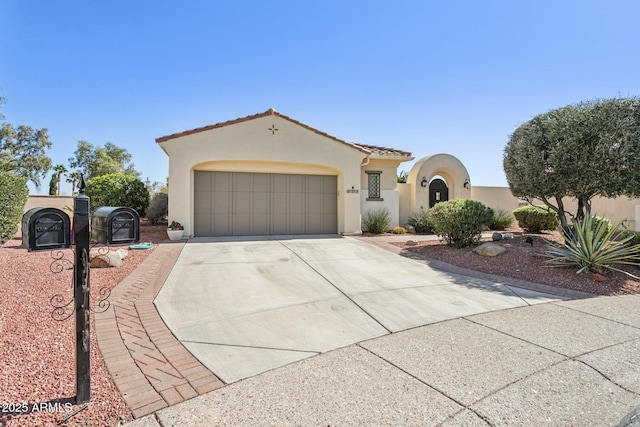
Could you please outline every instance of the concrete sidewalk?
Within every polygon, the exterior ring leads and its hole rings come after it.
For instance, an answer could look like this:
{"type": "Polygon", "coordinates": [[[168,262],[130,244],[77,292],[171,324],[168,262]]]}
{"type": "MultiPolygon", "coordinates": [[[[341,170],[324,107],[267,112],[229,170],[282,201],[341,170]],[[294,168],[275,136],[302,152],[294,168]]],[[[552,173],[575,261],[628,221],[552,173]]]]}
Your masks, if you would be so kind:
{"type": "Polygon", "coordinates": [[[356,425],[500,425],[615,426],[640,403],[640,295],[552,302],[462,317],[379,337],[305,359],[235,383],[157,412],[128,424],[132,426],[157,426],[356,425]]]}

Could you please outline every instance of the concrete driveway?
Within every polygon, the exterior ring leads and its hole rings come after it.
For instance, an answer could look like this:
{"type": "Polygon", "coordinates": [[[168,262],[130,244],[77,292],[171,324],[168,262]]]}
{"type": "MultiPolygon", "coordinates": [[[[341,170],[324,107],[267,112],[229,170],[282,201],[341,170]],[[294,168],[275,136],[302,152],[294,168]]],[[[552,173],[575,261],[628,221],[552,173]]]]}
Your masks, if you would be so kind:
{"type": "Polygon", "coordinates": [[[272,236],[263,240],[196,238],[188,242],[155,301],[159,313],[173,333],[191,353],[225,382],[234,382],[305,358],[372,338],[431,323],[490,311],[558,300],[557,296],[437,271],[423,264],[353,238],[335,236],[309,237],[272,236]]]}

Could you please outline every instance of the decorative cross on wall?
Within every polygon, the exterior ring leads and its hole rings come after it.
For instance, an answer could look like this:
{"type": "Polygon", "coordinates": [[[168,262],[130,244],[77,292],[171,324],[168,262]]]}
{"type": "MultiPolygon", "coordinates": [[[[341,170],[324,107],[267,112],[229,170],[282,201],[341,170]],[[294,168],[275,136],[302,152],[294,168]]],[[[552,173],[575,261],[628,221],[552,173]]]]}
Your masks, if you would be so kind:
{"type": "Polygon", "coordinates": [[[277,128],[276,129],[274,124],[273,123],[272,125],[268,130],[272,132],[272,134],[276,134],[274,133],[279,130],[277,128]]]}

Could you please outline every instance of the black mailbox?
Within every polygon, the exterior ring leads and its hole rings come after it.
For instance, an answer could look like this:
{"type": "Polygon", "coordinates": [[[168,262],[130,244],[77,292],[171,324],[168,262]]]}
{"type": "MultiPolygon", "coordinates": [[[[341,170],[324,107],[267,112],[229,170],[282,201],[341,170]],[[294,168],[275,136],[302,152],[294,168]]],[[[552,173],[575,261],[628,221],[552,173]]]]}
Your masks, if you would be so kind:
{"type": "Polygon", "coordinates": [[[126,207],[113,207],[103,206],[96,209],[92,215],[91,220],[91,239],[99,243],[103,243],[109,245],[119,245],[135,243],[139,243],[140,229],[140,219],[138,213],[133,209],[126,207]]]}
{"type": "Polygon", "coordinates": [[[71,229],[69,216],[62,210],[55,208],[45,208],[37,207],[31,209],[25,213],[22,218],[22,246],[30,252],[35,251],[65,249],[71,247],[71,229]]]}

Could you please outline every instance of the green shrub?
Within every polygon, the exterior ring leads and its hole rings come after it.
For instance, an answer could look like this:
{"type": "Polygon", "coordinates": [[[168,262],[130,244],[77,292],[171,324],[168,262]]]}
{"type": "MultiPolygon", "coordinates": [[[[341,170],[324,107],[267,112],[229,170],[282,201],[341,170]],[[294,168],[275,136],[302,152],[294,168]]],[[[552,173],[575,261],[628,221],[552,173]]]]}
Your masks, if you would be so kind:
{"type": "Polygon", "coordinates": [[[434,232],[433,225],[429,219],[428,211],[421,210],[408,218],[408,224],[414,227],[417,234],[433,234],[434,232]]]}
{"type": "Polygon", "coordinates": [[[159,192],[161,193],[155,193],[151,199],[149,206],[147,210],[147,217],[149,221],[152,225],[157,225],[162,219],[168,215],[168,195],[165,193],[159,192]]]}
{"type": "Polygon", "coordinates": [[[577,273],[593,271],[601,274],[606,270],[614,270],[629,274],[614,267],[613,264],[621,264],[640,265],[640,244],[632,245],[628,244],[635,236],[620,237],[623,232],[619,231],[621,222],[611,226],[606,221],[598,220],[593,216],[587,214],[584,219],[575,221],[572,230],[565,232],[565,244],[561,246],[549,246],[545,254],[549,259],[549,265],[559,267],[573,265],[579,267],[577,273]]]}
{"type": "Polygon", "coordinates": [[[532,233],[538,233],[544,230],[556,230],[560,224],[556,213],[552,211],[546,206],[525,205],[518,208],[513,211],[513,215],[518,222],[520,227],[526,231],[532,233]]]}
{"type": "Polygon", "coordinates": [[[627,245],[630,246],[640,245],[640,231],[634,231],[626,230],[621,233],[620,238],[624,239],[628,238],[627,245]]]}
{"type": "Polygon", "coordinates": [[[481,237],[482,230],[490,224],[493,218],[493,210],[479,202],[475,201],[459,199],[456,199],[436,204],[429,212],[429,218],[433,224],[435,233],[439,235],[442,240],[446,241],[448,245],[458,248],[466,247],[478,242],[481,237]]]}
{"type": "Polygon", "coordinates": [[[380,208],[382,209],[371,210],[367,211],[363,219],[363,227],[365,231],[375,234],[381,234],[385,232],[389,229],[390,219],[390,211],[386,208],[380,208]]]}
{"type": "Polygon", "coordinates": [[[145,217],[147,208],[149,204],[149,193],[144,183],[138,179],[130,175],[120,174],[108,174],[92,178],[87,184],[85,192],[91,199],[91,209],[92,213],[98,206],[125,206],[136,210],[141,217],[145,217]]]}
{"type": "Polygon", "coordinates": [[[596,224],[604,224],[605,227],[606,225],[606,231],[608,232],[612,230],[613,225],[610,219],[601,217],[599,216],[592,216],[593,219],[596,224]]]}
{"type": "Polygon", "coordinates": [[[28,197],[28,188],[24,179],[9,172],[0,172],[0,245],[11,239],[16,233],[20,224],[21,220],[28,197]]]}
{"type": "Polygon", "coordinates": [[[488,227],[492,230],[505,230],[510,227],[513,222],[514,218],[510,213],[503,209],[494,210],[493,218],[491,223],[488,227]]]}

